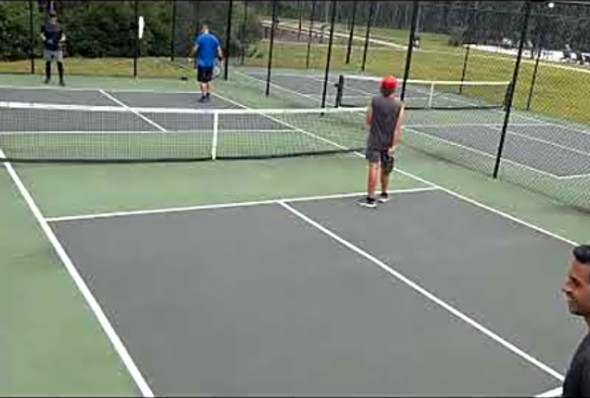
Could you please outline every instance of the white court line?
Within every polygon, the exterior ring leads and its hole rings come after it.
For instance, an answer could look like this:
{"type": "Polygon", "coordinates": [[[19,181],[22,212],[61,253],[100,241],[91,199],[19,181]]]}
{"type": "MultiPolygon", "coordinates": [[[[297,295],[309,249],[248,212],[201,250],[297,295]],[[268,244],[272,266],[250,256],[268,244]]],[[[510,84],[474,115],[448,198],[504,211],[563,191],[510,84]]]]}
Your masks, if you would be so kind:
{"type": "Polygon", "coordinates": [[[372,255],[341,237],[322,225],[294,208],[285,202],[279,202],[279,205],[347,248],[378,266],[398,280],[458,318],[490,338],[529,363],[558,380],[563,381],[564,377],[559,373],[498,335],[436,296],[435,295],[372,255]]]}
{"type": "MultiPolygon", "coordinates": [[[[490,123],[442,123],[436,124],[414,123],[416,124],[407,123],[404,125],[413,128],[430,127],[434,128],[457,127],[492,127],[490,128],[498,127],[502,127],[503,123],[499,122],[494,123],[492,122],[490,123]]],[[[544,126],[538,123],[519,123],[517,124],[512,124],[512,126],[517,127],[531,127],[544,126]]]]}
{"type": "MultiPolygon", "coordinates": [[[[130,216],[173,213],[181,212],[230,208],[248,207],[275,204],[279,202],[290,202],[315,201],[365,196],[367,192],[355,192],[351,193],[298,197],[274,199],[216,204],[200,205],[171,208],[166,208],[147,210],[127,211],[89,214],[73,216],[51,217],[44,219],[48,222],[57,222],[99,219],[130,216]]],[[[422,188],[413,188],[393,190],[389,194],[399,194],[418,193],[437,190],[437,188],[431,187],[424,187],[422,188]]]]}
{"type": "MultiPolygon", "coordinates": [[[[65,250],[51,229],[28,191],[13,167],[9,162],[4,162],[5,168],[43,231],[72,279],[89,306],[97,320],[129,372],[144,397],[154,397],[154,394],[128,352],[122,341],[107,318],[99,304],[82,278],[65,250]]],[[[0,157],[5,157],[4,152],[0,148],[0,157]]]]}
{"type": "MultiPolygon", "coordinates": [[[[520,219],[505,212],[501,211],[458,193],[419,176],[396,167],[395,171],[410,178],[423,183],[431,187],[434,187],[446,193],[497,215],[501,216],[514,222],[551,237],[558,240],[565,242],[573,246],[578,246],[579,243],[537,226],[533,224],[520,219]]],[[[235,101],[227,99],[224,99],[242,108],[247,108],[246,106],[235,101]]],[[[329,142],[336,147],[343,149],[350,149],[346,147],[328,140],[324,140],[329,142]]],[[[364,159],[365,155],[359,152],[353,152],[353,154],[362,159],[364,159]]],[[[226,98],[217,94],[213,93],[215,95],[217,95],[222,99],[226,98]]]]}
{"type": "Polygon", "coordinates": [[[121,101],[107,93],[104,90],[100,89],[99,92],[119,105],[135,114],[142,119],[158,129],[163,132],[167,132],[167,130],[163,127],[157,123],[146,117],[140,113],[135,110],[131,108],[121,101]]]}
{"type": "Polygon", "coordinates": [[[535,397],[545,398],[552,397],[561,397],[563,392],[562,386],[557,388],[553,389],[537,395],[535,397]]]}
{"type": "MultiPolygon", "coordinates": [[[[22,90],[30,91],[33,90],[63,91],[80,92],[96,92],[105,88],[95,87],[63,87],[65,88],[58,87],[36,86],[22,86],[0,85],[0,89],[10,89],[15,91],[22,90]]],[[[144,93],[167,94],[194,94],[195,90],[168,90],[141,88],[132,89],[128,88],[109,88],[107,91],[119,93],[144,93]]]]}
{"type": "Polygon", "coordinates": [[[586,178],[590,177],[590,173],[585,173],[587,174],[570,175],[561,177],[558,177],[558,179],[563,180],[577,179],[586,178]]]}
{"type": "MultiPolygon", "coordinates": [[[[309,95],[298,92],[284,87],[271,82],[269,86],[274,87],[277,89],[310,99],[317,102],[321,102],[320,100],[316,99],[313,95],[309,95]]],[[[256,77],[251,76],[238,71],[234,71],[234,73],[239,74],[243,76],[256,81],[262,83],[266,84],[266,82],[256,77]]]]}
{"type": "Polygon", "coordinates": [[[585,130],[564,124],[560,124],[548,120],[544,120],[536,117],[531,116],[527,116],[520,114],[518,110],[514,110],[517,111],[510,116],[513,117],[518,117],[529,120],[540,122],[548,126],[556,126],[562,128],[566,130],[574,131],[586,135],[590,135],[590,131],[585,130]]]}
{"type": "MultiPolygon", "coordinates": [[[[429,137],[429,138],[447,143],[449,145],[457,147],[462,149],[468,151],[487,157],[491,159],[496,159],[496,156],[478,149],[460,144],[448,139],[442,138],[432,134],[413,129],[410,127],[405,127],[405,129],[414,133],[417,134],[429,137]]],[[[502,162],[508,163],[522,168],[528,169],[555,179],[559,179],[560,177],[551,173],[538,169],[528,165],[516,162],[506,158],[502,158],[502,162]]]]}
{"type": "MultiPolygon", "coordinates": [[[[111,134],[115,135],[138,134],[157,134],[161,133],[160,131],[150,130],[126,131],[104,131],[79,130],[67,131],[52,131],[40,130],[38,131],[22,131],[0,132],[0,136],[10,136],[33,135],[37,136],[48,135],[106,135],[111,134]]],[[[291,129],[233,129],[220,129],[221,133],[284,133],[295,132],[291,129]]],[[[211,129],[199,130],[175,130],[169,131],[166,133],[170,135],[177,134],[212,134],[212,127],[211,129]]]]}
{"type": "MultiPolygon", "coordinates": [[[[545,140],[537,137],[516,132],[512,130],[507,130],[507,134],[517,136],[534,141],[535,141],[569,151],[586,156],[590,156],[590,153],[578,150],[572,147],[568,147],[555,142],[545,140]]],[[[502,131],[502,128],[500,127],[484,126],[497,131],[502,131]]]]}

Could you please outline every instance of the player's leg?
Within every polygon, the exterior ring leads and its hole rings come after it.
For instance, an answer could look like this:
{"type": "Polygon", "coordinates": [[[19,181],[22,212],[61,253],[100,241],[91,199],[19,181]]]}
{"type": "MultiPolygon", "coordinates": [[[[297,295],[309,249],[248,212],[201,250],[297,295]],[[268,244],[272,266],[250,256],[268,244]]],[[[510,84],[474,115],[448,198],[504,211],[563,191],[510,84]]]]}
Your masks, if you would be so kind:
{"type": "Polygon", "coordinates": [[[59,77],[60,85],[63,86],[65,85],[64,78],[63,56],[63,51],[57,51],[56,54],[57,65],[59,77]]]}
{"type": "Polygon", "coordinates": [[[49,83],[51,79],[51,55],[49,51],[45,49],[44,49],[43,53],[45,62],[45,84],[49,83]]]}
{"type": "Polygon", "coordinates": [[[367,196],[358,203],[363,206],[372,208],[376,207],[376,201],[375,194],[377,182],[380,166],[379,151],[368,149],[366,152],[366,158],[368,161],[367,191],[367,196]]]}
{"type": "Polygon", "coordinates": [[[378,197],[379,202],[384,203],[389,200],[388,190],[389,178],[389,173],[384,164],[388,159],[389,155],[386,153],[382,153],[380,176],[381,192],[379,198],[378,197]]]}
{"type": "Polygon", "coordinates": [[[203,67],[199,65],[197,67],[197,79],[199,82],[201,93],[201,97],[198,102],[203,102],[205,101],[206,83],[204,80],[203,71],[203,67]]]}
{"type": "Polygon", "coordinates": [[[205,96],[207,101],[211,100],[210,99],[211,82],[213,73],[213,67],[206,67],[204,71],[204,79],[206,83],[206,89],[205,96]]]}

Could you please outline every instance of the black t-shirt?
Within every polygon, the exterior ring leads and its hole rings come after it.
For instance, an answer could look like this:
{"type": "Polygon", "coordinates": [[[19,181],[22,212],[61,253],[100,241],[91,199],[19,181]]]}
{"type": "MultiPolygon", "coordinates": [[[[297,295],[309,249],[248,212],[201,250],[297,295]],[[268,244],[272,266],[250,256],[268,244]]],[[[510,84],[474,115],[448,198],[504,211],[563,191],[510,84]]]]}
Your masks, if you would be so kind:
{"type": "Polygon", "coordinates": [[[567,372],[563,387],[563,397],[590,397],[590,334],[587,334],[578,347],[571,362],[570,367],[567,372]]]}
{"type": "Polygon", "coordinates": [[[401,108],[402,108],[402,103],[392,97],[385,97],[380,95],[373,98],[371,103],[372,113],[372,119],[370,127],[370,132],[367,141],[367,147],[372,149],[383,150],[390,148],[393,144],[393,132],[398,120],[401,108]]]}
{"type": "Polygon", "coordinates": [[[61,48],[59,42],[63,34],[63,29],[59,23],[52,23],[48,21],[43,24],[41,28],[41,32],[45,37],[44,48],[51,51],[57,51],[61,48]]]}

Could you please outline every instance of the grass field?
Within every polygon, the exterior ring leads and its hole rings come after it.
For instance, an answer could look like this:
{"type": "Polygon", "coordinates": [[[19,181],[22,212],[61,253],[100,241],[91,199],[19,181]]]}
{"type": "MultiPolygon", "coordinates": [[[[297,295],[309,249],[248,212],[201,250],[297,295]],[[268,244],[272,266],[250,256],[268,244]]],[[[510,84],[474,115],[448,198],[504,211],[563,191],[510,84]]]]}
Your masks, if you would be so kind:
{"type": "MultiPolygon", "coordinates": [[[[590,91],[590,71],[581,67],[557,65],[550,62],[540,62],[538,71],[530,111],[543,115],[579,123],[590,124],[590,115],[587,111],[586,93],[590,91]]],[[[421,33],[421,47],[413,52],[410,74],[411,79],[442,80],[461,80],[465,55],[465,48],[450,46],[446,34],[421,33]]],[[[382,28],[372,28],[370,37],[400,45],[396,47],[371,44],[368,53],[365,73],[378,76],[392,73],[402,77],[405,68],[408,31],[382,28]]],[[[511,81],[515,60],[508,55],[492,54],[472,49],[464,78],[473,81],[511,81]]],[[[66,59],[66,74],[75,75],[133,76],[133,59],[115,58],[86,59],[73,57],[66,59]]],[[[306,36],[302,34],[300,42],[276,41],[273,52],[272,68],[306,69],[307,49],[306,36]]],[[[171,63],[168,58],[157,58],[145,57],[138,59],[137,72],[139,78],[164,77],[179,77],[192,73],[171,63]]],[[[345,63],[347,48],[341,44],[334,45],[332,51],[331,70],[360,73],[364,44],[362,40],[354,40],[350,63],[345,63]]],[[[526,108],[534,69],[534,61],[523,58],[516,87],[514,106],[521,110],[526,108]]],[[[266,67],[268,63],[269,41],[264,39],[250,48],[244,63],[248,66],[266,67]]],[[[308,68],[324,70],[327,56],[327,44],[312,44],[308,68]]],[[[12,62],[0,62],[0,73],[30,73],[30,60],[12,62]]],[[[36,74],[43,74],[43,60],[36,60],[36,74]]],[[[364,37],[365,26],[356,26],[355,36],[364,37]]],[[[340,35],[346,33],[346,26],[340,25],[335,28],[340,35]]],[[[296,21],[283,20],[283,24],[296,26],[296,21]]]]}

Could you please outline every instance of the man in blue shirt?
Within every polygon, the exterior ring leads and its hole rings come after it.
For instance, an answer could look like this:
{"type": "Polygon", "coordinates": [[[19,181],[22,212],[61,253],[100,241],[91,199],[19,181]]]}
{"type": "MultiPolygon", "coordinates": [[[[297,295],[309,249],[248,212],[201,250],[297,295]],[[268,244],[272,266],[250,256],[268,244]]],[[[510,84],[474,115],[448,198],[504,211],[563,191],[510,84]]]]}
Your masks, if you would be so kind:
{"type": "Polygon", "coordinates": [[[213,71],[216,59],[219,58],[220,62],[223,60],[223,55],[219,41],[216,36],[210,33],[207,25],[205,24],[201,29],[201,34],[196,38],[194,47],[190,54],[195,56],[195,63],[197,70],[197,79],[200,83],[202,96],[199,102],[208,102],[210,99],[210,82],[213,76],[213,71]]]}

